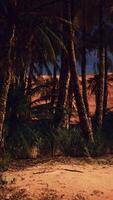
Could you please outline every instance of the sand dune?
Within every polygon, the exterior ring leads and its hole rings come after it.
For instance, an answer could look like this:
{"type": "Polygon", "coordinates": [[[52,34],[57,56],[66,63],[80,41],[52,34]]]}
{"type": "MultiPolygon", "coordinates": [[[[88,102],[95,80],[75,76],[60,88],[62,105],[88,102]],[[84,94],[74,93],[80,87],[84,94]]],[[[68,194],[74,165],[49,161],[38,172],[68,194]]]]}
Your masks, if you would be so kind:
{"type": "MultiPolygon", "coordinates": [[[[109,111],[113,111],[113,81],[109,79],[111,79],[112,78],[113,80],[113,74],[110,73],[108,76],[108,103],[107,107],[109,111]]],[[[93,115],[95,112],[95,94],[91,94],[91,89],[88,89],[88,99],[89,107],[91,115],[93,115]]],[[[77,116],[75,101],[73,101],[73,106],[74,108],[71,120],[71,123],[77,123],[79,120],[77,116]]],[[[39,79],[39,80],[42,84],[48,80],[50,80],[50,76],[43,75],[45,76],[41,76],[39,79]]],[[[32,101],[39,99],[40,99],[41,95],[41,94],[39,91],[38,93],[34,93],[36,94],[32,97],[32,101]]],[[[37,105],[48,103],[46,102],[51,102],[48,100],[46,101],[42,100],[44,101],[40,101],[34,105],[39,104],[37,105]]],[[[87,75],[87,82],[95,76],[93,75],[87,75]]],[[[81,78],[79,75],[79,77],[81,83],[81,78]]],[[[88,86],[90,84],[87,84],[87,88],[88,86]]],[[[59,78],[58,75],[57,78],[59,78]]]]}

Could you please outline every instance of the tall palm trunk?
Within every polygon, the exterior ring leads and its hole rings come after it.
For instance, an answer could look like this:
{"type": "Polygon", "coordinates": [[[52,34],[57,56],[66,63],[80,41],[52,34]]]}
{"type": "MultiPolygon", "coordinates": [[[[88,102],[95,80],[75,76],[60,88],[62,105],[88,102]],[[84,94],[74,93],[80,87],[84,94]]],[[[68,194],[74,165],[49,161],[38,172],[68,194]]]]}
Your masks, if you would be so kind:
{"type": "Polygon", "coordinates": [[[105,47],[105,74],[104,87],[104,94],[103,107],[103,120],[105,117],[105,113],[106,115],[107,108],[108,94],[108,70],[107,57],[107,47],[105,47]]]}
{"type": "Polygon", "coordinates": [[[56,110],[54,118],[54,125],[56,129],[59,125],[60,127],[60,125],[64,119],[64,114],[65,116],[64,112],[66,99],[68,87],[69,77],[69,66],[67,64],[67,58],[65,54],[63,52],[61,63],[60,79],[59,82],[59,90],[58,99],[56,107],[56,110]]]}
{"type": "MultiPolygon", "coordinates": [[[[68,61],[67,57],[64,52],[62,53],[61,62],[60,78],[59,81],[59,91],[58,98],[57,102],[54,116],[53,120],[54,128],[54,134],[58,134],[57,133],[59,129],[60,128],[66,126],[67,122],[67,120],[65,118],[65,106],[67,99],[67,95],[69,79],[69,65],[67,65],[68,61]]],[[[52,144],[51,145],[52,151],[52,155],[53,157],[55,153],[56,141],[53,140],[52,144]]]]}
{"type": "MultiPolygon", "coordinates": [[[[4,149],[4,143],[3,128],[6,112],[6,108],[8,96],[9,89],[11,81],[11,77],[14,65],[15,65],[16,57],[16,39],[17,41],[16,34],[16,18],[15,20],[16,15],[15,15],[16,13],[14,12],[12,28],[12,33],[10,39],[10,43],[8,53],[8,64],[6,76],[4,79],[2,86],[2,88],[0,98],[0,112],[1,110],[0,115],[0,151],[3,152],[2,150],[4,149]]],[[[17,4],[16,0],[12,3],[14,3],[14,9],[17,10],[15,9],[17,4]]]]}
{"type": "Polygon", "coordinates": [[[86,0],[83,0],[82,3],[82,63],[81,67],[82,83],[82,93],[84,102],[88,116],[88,118],[90,114],[89,113],[89,107],[87,93],[87,86],[86,71],[86,0]]]}
{"type": "Polygon", "coordinates": [[[99,68],[98,66],[99,75],[97,87],[97,94],[96,111],[96,125],[100,131],[101,127],[102,129],[103,119],[103,111],[104,95],[104,87],[105,71],[105,54],[104,41],[104,37],[103,33],[104,35],[103,24],[103,17],[104,13],[103,8],[104,4],[104,0],[100,0],[99,7],[99,68]]]}
{"type": "Polygon", "coordinates": [[[88,97],[87,94],[87,86],[86,71],[86,52],[85,47],[83,47],[82,52],[82,64],[81,69],[82,83],[82,93],[84,102],[88,116],[89,117],[90,116],[89,111],[88,97]]]}
{"type": "MultiPolygon", "coordinates": [[[[89,120],[88,117],[85,106],[80,90],[78,77],[76,69],[76,65],[75,50],[73,39],[74,37],[74,32],[71,24],[70,23],[68,30],[69,34],[68,32],[69,39],[68,37],[68,48],[70,64],[70,70],[73,83],[74,94],[75,96],[76,104],[80,121],[81,128],[85,139],[88,140],[93,141],[93,133],[91,125],[89,120]]],[[[72,23],[71,14],[71,4],[70,0],[66,0],[65,3],[66,4],[65,6],[67,9],[68,16],[68,20],[72,23]]]]}
{"type": "Polygon", "coordinates": [[[51,101],[51,105],[54,106],[56,97],[55,93],[56,93],[57,77],[57,70],[56,65],[55,63],[53,70],[53,83],[52,92],[51,101]]]}
{"type": "Polygon", "coordinates": [[[70,110],[69,105],[69,94],[70,80],[70,74],[69,72],[67,81],[66,86],[66,90],[65,95],[64,104],[63,108],[65,113],[64,112],[64,116],[62,120],[62,127],[69,129],[69,108],[70,110]]]}
{"type": "Polygon", "coordinates": [[[0,97],[0,153],[2,154],[4,146],[4,142],[3,131],[3,127],[6,113],[6,109],[7,101],[8,93],[10,85],[11,79],[11,68],[9,65],[9,67],[2,83],[0,97]]]}
{"type": "Polygon", "coordinates": [[[68,123],[70,127],[71,123],[72,110],[73,96],[73,90],[72,77],[70,77],[70,80],[68,94],[68,100],[69,110],[68,123]]]}
{"type": "MultiPolygon", "coordinates": [[[[67,97],[69,82],[70,73],[69,72],[69,66],[68,55],[67,57],[66,52],[62,51],[61,60],[61,68],[60,72],[59,87],[58,102],[57,100],[56,110],[54,118],[54,124],[55,128],[57,128],[64,122],[65,114],[66,101],[67,97]]],[[[67,25],[63,25],[63,38],[66,48],[67,46],[67,25]]],[[[63,13],[63,17],[67,19],[67,13],[64,11],[66,11],[64,8],[63,13]]]]}
{"type": "MultiPolygon", "coordinates": [[[[29,68],[28,78],[27,82],[28,80],[27,87],[27,92],[26,93],[28,97],[28,102],[31,103],[31,98],[32,100],[31,96],[32,82],[32,75],[34,66],[34,62],[32,61],[29,68]]],[[[23,81],[24,82],[25,82],[24,78],[23,81]]],[[[25,94],[25,89],[24,92],[25,94]]]]}

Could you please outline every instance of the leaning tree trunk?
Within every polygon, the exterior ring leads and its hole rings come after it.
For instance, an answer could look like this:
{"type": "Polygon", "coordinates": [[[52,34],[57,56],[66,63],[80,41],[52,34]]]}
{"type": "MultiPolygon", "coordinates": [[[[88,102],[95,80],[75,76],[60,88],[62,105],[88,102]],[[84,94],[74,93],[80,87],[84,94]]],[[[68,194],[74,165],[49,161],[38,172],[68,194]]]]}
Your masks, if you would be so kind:
{"type": "Polygon", "coordinates": [[[87,91],[87,86],[86,71],[86,52],[85,47],[83,47],[82,52],[82,64],[81,69],[82,83],[82,93],[84,102],[88,116],[89,117],[90,117],[89,108],[88,100],[87,91]]]}
{"type": "Polygon", "coordinates": [[[90,116],[89,111],[89,107],[87,93],[87,86],[86,71],[86,3],[85,1],[87,0],[83,0],[82,3],[82,52],[81,50],[82,54],[82,60],[81,67],[82,83],[82,93],[84,102],[88,116],[89,118],[90,116]]]}
{"type": "Polygon", "coordinates": [[[73,81],[72,83],[72,77],[70,77],[70,80],[68,92],[68,105],[69,109],[68,122],[70,128],[71,123],[72,111],[73,107],[72,109],[73,101],[73,83],[72,85],[73,81]]]}
{"type": "Polygon", "coordinates": [[[61,65],[60,77],[59,84],[59,90],[58,99],[56,107],[56,110],[54,118],[54,124],[55,128],[57,128],[61,125],[64,120],[65,110],[64,112],[65,108],[65,105],[68,88],[69,78],[69,66],[67,64],[67,59],[65,54],[63,53],[62,57],[61,60],[62,58],[61,65]]]}
{"type": "Polygon", "coordinates": [[[68,27],[68,48],[70,64],[70,70],[73,83],[73,87],[76,103],[77,108],[80,121],[81,129],[82,129],[82,133],[85,139],[93,142],[93,134],[92,127],[88,118],[88,117],[85,106],[80,90],[78,77],[76,69],[76,62],[75,53],[74,40],[73,42],[74,36],[74,32],[72,27],[71,10],[71,4],[70,0],[66,0],[65,3],[66,4],[65,6],[67,10],[68,16],[68,21],[70,21],[70,25],[68,27]]]}
{"type": "Polygon", "coordinates": [[[10,87],[12,71],[16,60],[16,28],[15,23],[12,27],[12,34],[10,39],[10,43],[8,53],[8,65],[6,75],[7,73],[6,78],[5,77],[2,85],[2,88],[0,96],[0,112],[1,110],[0,115],[0,152],[2,157],[3,155],[5,146],[4,148],[4,141],[3,128],[6,112],[7,101],[8,97],[9,87],[10,87]]]}
{"type": "Polygon", "coordinates": [[[97,85],[97,92],[96,96],[97,94],[96,110],[96,125],[99,130],[102,128],[103,120],[103,111],[104,95],[104,87],[105,71],[105,54],[104,41],[104,37],[103,33],[104,35],[103,24],[103,17],[104,13],[103,8],[104,4],[104,0],[100,0],[99,7],[99,65],[98,69],[99,73],[97,85]]]}
{"type": "Polygon", "coordinates": [[[3,127],[5,118],[6,112],[7,99],[10,85],[11,81],[11,68],[9,65],[9,67],[6,74],[5,75],[4,79],[2,83],[0,97],[0,154],[2,154],[4,150],[4,142],[3,131],[3,127]]]}
{"type": "MultiPolygon", "coordinates": [[[[60,78],[59,81],[59,92],[57,101],[56,106],[55,113],[53,118],[54,134],[58,134],[59,129],[63,127],[62,126],[64,127],[65,115],[65,105],[67,97],[68,86],[69,80],[69,66],[67,64],[67,57],[64,52],[62,53],[61,62],[60,78]]],[[[56,140],[53,140],[52,145],[51,143],[52,155],[53,156],[55,155],[56,145],[57,147],[56,140]]]]}
{"type": "Polygon", "coordinates": [[[56,94],[57,78],[57,68],[55,63],[53,70],[53,80],[52,78],[53,82],[52,90],[51,101],[51,105],[54,107],[55,106],[56,94]]]}
{"type": "MultiPolygon", "coordinates": [[[[68,56],[64,50],[62,50],[61,61],[60,80],[59,78],[59,90],[58,99],[56,107],[56,111],[54,117],[54,127],[57,128],[61,126],[62,126],[63,123],[65,119],[64,120],[65,116],[66,102],[68,90],[70,74],[69,71],[69,65],[68,56]]],[[[66,47],[67,49],[67,30],[68,28],[66,23],[64,26],[63,24],[63,39],[66,47]]],[[[65,9],[63,9],[63,18],[66,18],[67,20],[67,14],[65,9]]]]}
{"type": "Polygon", "coordinates": [[[104,94],[103,107],[103,120],[105,117],[107,109],[108,95],[108,70],[107,57],[107,47],[105,47],[105,74],[104,87],[104,94]]]}

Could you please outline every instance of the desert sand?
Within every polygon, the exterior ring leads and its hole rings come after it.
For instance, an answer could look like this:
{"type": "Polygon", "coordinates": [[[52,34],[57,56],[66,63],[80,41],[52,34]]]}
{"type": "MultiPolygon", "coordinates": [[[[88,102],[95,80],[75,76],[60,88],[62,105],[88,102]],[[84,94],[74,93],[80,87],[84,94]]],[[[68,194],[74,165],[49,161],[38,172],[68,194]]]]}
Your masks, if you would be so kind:
{"type": "Polygon", "coordinates": [[[31,200],[29,199],[36,200],[94,200],[113,200],[113,156],[109,156],[106,158],[100,158],[91,160],[87,160],[74,158],[66,158],[62,157],[55,159],[44,159],[32,161],[28,160],[29,161],[15,161],[8,171],[4,172],[4,176],[9,177],[14,177],[15,181],[13,183],[1,185],[0,188],[0,200],[4,200],[8,199],[13,200],[31,200]]]}

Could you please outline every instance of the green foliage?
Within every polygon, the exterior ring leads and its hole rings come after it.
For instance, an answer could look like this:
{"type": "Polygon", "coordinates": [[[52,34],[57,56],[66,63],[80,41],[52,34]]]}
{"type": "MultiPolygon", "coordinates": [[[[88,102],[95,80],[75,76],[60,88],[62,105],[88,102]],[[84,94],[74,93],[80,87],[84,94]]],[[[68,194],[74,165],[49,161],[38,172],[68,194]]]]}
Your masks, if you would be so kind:
{"type": "Polygon", "coordinates": [[[95,131],[94,134],[94,139],[95,143],[94,144],[90,144],[90,142],[88,146],[89,151],[92,156],[100,156],[104,154],[106,150],[105,147],[105,141],[103,135],[103,131],[95,131]]]}
{"type": "MultiPolygon", "coordinates": [[[[68,130],[66,129],[62,129],[54,136],[55,138],[56,143],[59,147],[63,153],[64,155],[69,156],[88,156],[90,155],[95,157],[96,156],[101,156],[107,153],[108,147],[108,143],[109,145],[113,142],[110,143],[110,141],[108,142],[105,136],[106,136],[106,133],[103,131],[95,131],[94,134],[94,139],[95,143],[93,144],[89,143],[88,145],[81,136],[80,130],[79,128],[75,128],[73,129],[68,130]]],[[[112,145],[110,146],[109,147],[110,150],[112,145]]]]}
{"type": "Polygon", "coordinates": [[[51,39],[53,39],[54,45],[59,47],[64,50],[64,51],[67,55],[68,52],[64,43],[63,42],[63,41],[56,33],[52,31],[49,27],[46,26],[44,27],[46,32],[47,32],[47,34],[51,36],[51,39]]]}
{"type": "Polygon", "coordinates": [[[6,141],[6,146],[11,154],[15,157],[26,158],[27,158],[28,154],[29,151],[32,146],[35,145],[39,148],[40,148],[42,142],[40,137],[38,135],[37,131],[28,123],[29,124],[25,123],[19,123],[17,127],[16,128],[16,132],[12,133],[12,134],[7,136],[6,141]]]}
{"type": "Polygon", "coordinates": [[[55,63],[58,49],[63,49],[67,54],[67,50],[65,46],[65,45],[62,40],[57,34],[57,33],[50,29],[47,25],[42,23],[42,25],[34,26],[35,27],[30,38],[29,42],[28,47],[31,52],[32,50],[35,55],[38,49],[38,52],[41,56],[41,63],[42,61],[45,65],[45,60],[46,62],[46,63],[51,62],[51,63],[55,63]],[[43,56],[43,60],[42,58],[43,56]]]}
{"type": "Polygon", "coordinates": [[[79,128],[76,128],[68,130],[66,129],[62,129],[54,136],[55,138],[55,140],[61,150],[64,154],[64,155],[69,156],[83,156],[84,152],[84,143],[81,137],[80,133],[80,129],[79,128]]]}
{"type": "Polygon", "coordinates": [[[4,171],[8,169],[11,161],[11,155],[9,153],[5,153],[4,156],[4,158],[0,160],[0,171],[4,171]]]}

